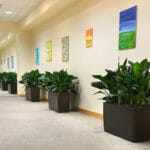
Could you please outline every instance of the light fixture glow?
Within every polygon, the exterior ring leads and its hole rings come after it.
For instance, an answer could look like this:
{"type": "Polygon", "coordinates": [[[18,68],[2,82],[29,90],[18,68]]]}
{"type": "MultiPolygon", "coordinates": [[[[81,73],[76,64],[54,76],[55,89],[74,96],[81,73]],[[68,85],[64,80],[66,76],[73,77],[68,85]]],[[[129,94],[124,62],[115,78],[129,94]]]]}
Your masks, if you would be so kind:
{"type": "Polygon", "coordinates": [[[8,14],[12,14],[14,12],[10,11],[7,11],[4,13],[8,14]]]}

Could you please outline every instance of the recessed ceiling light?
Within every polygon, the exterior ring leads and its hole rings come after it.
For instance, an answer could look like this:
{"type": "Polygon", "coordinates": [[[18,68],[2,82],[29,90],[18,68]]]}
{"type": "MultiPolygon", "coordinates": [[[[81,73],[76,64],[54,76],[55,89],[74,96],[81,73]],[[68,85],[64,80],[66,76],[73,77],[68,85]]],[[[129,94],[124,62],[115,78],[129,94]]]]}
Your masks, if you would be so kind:
{"type": "Polygon", "coordinates": [[[7,11],[4,13],[8,14],[12,14],[14,12],[10,11],[7,11]]]}

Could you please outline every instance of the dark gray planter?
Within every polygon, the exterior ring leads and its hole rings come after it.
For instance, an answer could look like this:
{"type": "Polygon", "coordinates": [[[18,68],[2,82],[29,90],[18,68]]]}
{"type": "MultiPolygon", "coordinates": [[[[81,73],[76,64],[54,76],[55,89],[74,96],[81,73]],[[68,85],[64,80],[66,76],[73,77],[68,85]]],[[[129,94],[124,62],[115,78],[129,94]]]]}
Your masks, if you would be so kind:
{"type": "Polygon", "coordinates": [[[150,136],[150,108],[148,107],[132,107],[125,105],[120,105],[114,104],[104,103],[104,130],[112,134],[128,140],[134,142],[141,142],[149,140],[150,136]]]}
{"type": "Polygon", "coordinates": [[[30,87],[26,88],[26,99],[31,101],[34,102],[39,102],[40,100],[40,89],[36,87],[28,88],[30,87]]]}
{"type": "Polygon", "coordinates": [[[8,93],[11,94],[17,94],[17,83],[10,83],[12,84],[8,84],[8,93]]]}
{"type": "Polygon", "coordinates": [[[1,82],[1,90],[4,91],[8,91],[8,84],[4,82],[1,82]]]}
{"type": "Polygon", "coordinates": [[[49,91],[48,97],[49,105],[49,109],[53,110],[60,113],[67,112],[69,112],[70,100],[70,93],[66,92],[60,94],[54,93],[50,93],[49,91]]]}

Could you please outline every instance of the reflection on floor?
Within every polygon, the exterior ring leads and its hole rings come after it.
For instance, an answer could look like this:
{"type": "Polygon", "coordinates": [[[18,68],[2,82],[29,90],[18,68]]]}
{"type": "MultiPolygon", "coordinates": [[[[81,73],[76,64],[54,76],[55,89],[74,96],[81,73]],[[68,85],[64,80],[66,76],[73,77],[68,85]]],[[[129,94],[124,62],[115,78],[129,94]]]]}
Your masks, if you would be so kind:
{"type": "MultiPolygon", "coordinates": [[[[122,139],[104,132],[103,129],[103,121],[77,112],[73,112],[60,114],[49,110],[47,102],[34,103],[27,101],[23,98],[18,97],[14,97],[2,96],[0,99],[0,150],[150,150],[150,142],[141,143],[135,144],[122,139]]],[[[0,94],[5,95],[2,91],[0,94]]]]}

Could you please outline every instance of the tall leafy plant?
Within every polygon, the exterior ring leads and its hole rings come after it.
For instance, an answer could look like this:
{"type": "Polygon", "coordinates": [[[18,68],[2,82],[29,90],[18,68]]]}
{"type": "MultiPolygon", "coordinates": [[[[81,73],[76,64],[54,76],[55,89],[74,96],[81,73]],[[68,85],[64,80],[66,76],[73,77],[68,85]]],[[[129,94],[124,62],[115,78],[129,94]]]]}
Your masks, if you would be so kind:
{"type": "Polygon", "coordinates": [[[17,83],[17,74],[14,72],[3,72],[1,73],[0,74],[0,82],[4,82],[8,84],[11,83],[17,83]]]}
{"type": "Polygon", "coordinates": [[[4,82],[4,76],[6,76],[6,72],[2,72],[0,75],[0,82],[4,82]]]}
{"type": "Polygon", "coordinates": [[[106,75],[102,76],[103,75],[93,75],[94,78],[100,80],[96,82],[92,82],[92,86],[99,89],[99,90],[96,94],[100,93],[104,95],[102,99],[110,103],[124,104],[131,105],[146,105],[150,103],[150,70],[149,72],[150,66],[150,61],[149,63],[147,59],[142,60],[144,61],[138,62],[132,62],[127,60],[126,59],[122,65],[118,64],[118,66],[117,70],[106,70],[106,75]]]}
{"type": "Polygon", "coordinates": [[[6,73],[4,76],[3,74],[3,78],[4,82],[8,84],[17,83],[17,74],[14,72],[10,72],[6,73]]]}
{"type": "Polygon", "coordinates": [[[40,86],[43,88],[48,89],[46,88],[52,85],[52,73],[46,71],[44,75],[43,73],[39,79],[40,81],[40,86]]]}
{"type": "Polygon", "coordinates": [[[62,93],[68,91],[66,92],[71,92],[76,94],[77,92],[77,77],[74,76],[67,73],[67,71],[62,70],[58,72],[53,72],[53,74],[51,76],[51,85],[46,86],[47,89],[51,92],[58,93],[62,93]]]}
{"type": "Polygon", "coordinates": [[[41,72],[40,74],[39,70],[33,70],[30,72],[26,73],[22,76],[21,81],[18,82],[25,85],[25,87],[38,87],[40,84],[40,80],[39,79],[41,76],[41,72]]]}

